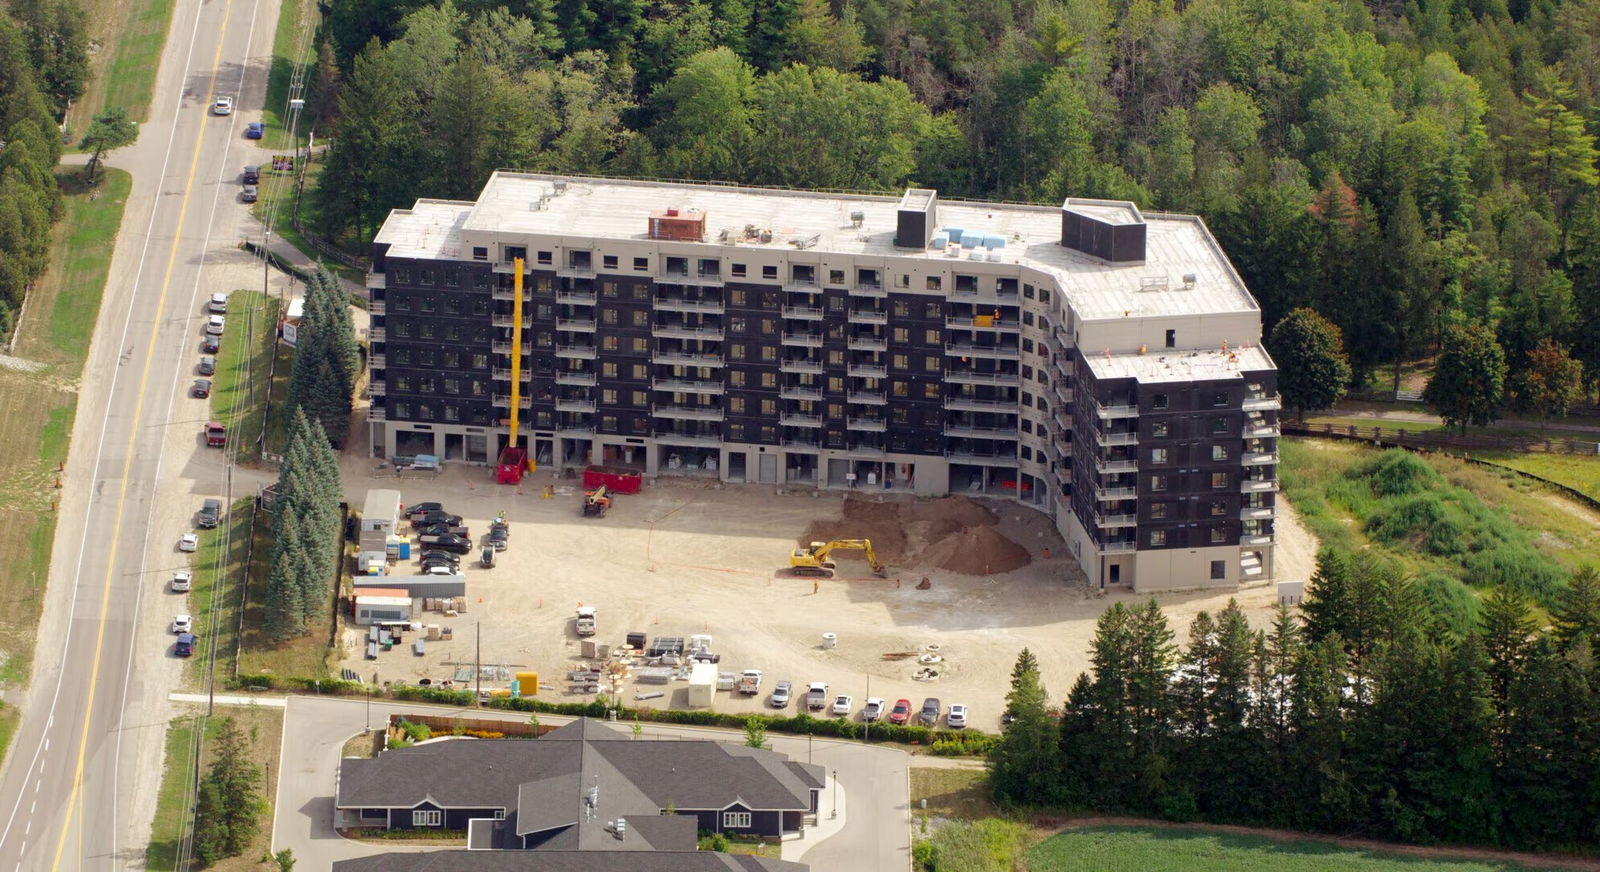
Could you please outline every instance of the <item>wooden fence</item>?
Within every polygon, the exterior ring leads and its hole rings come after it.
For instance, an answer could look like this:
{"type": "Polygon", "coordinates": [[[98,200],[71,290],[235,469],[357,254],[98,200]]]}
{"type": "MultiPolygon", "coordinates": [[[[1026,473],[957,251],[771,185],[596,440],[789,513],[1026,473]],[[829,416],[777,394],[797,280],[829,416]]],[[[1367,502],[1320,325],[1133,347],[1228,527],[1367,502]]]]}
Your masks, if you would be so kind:
{"type": "Polygon", "coordinates": [[[1474,450],[1497,450],[1527,453],[1590,455],[1600,454],[1600,443],[1584,440],[1483,434],[1475,433],[1465,435],[1441,430],[1421,431],[1365,426],[1282,422],[1281,427],[1284,434],[1317,436],[1367,442],[1388,446],[1416,448],[1452,448],[1474,450]]]}

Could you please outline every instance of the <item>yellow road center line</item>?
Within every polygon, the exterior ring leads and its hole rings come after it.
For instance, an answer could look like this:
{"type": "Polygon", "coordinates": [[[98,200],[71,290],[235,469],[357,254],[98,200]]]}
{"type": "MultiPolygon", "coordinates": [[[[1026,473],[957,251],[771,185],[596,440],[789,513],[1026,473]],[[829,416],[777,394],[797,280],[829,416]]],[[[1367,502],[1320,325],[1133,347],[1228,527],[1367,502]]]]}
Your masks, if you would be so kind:
{"type": "MultiPolygon", "coordinates": [[[[154,354],[192,191],[207,125],[203,122],[198,128],[190,167],[181,202],[172,245],[163,278],[137,392],[133,418],[129,431],[128,454],[124,464],[110,546],[107,552],[107,567],[104,581],[95,648],[71,792],[66,807],[66,814],[51,869],[58,871],[77,808],[85,768],[86,752],[104,643],[111,585],[115,575],[116,557],[134,456],[154,354]]],[[[226,0],[224,18],[217,35],[217,47],[204,111],[209,115],[219,65],[233,0],[226,0]]],[[[158,180],[156,197],[160,196],[161,180],[158,180]]],[[[197,16],[203,13],[203,7],[196,10],[197,16]]]]}

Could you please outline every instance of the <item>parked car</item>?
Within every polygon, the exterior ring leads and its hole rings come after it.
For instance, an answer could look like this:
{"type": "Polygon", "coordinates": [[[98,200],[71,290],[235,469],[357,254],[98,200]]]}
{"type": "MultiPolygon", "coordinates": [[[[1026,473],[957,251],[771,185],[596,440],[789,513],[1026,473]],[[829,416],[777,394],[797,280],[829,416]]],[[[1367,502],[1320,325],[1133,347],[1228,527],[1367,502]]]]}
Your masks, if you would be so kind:
{"type": "Polygon", "coordinates": [[[447,534],[430,543],[432,547],[449,551],[459,554],[468,554],[472,548],[472,540],[453,534],[447,534]]]}
{"type": "Polygon", "coordinates": [[[961,729],[967,727],[967,708],[966,704],[952,703],[949,708],[946,720],[947,727],[953,729],[961,729]]]}
{"type": "Polygon", "coordinates": [[[404,508],[404,516],[409,520],[417,516],[435,512],[442,512],[443,508],[442,504],[438,502],[423,502],[404,508]]]}
{"type": "Polygon", "coordinates": [[[862,711],[862,719],[867,722],[874,722],[880,719],[883,713],[885,705],[885,700],[881,698],[867,698],[862,711]]]}
{"type": "Polygon", "coordinates": [[[489,526],[489,530],[491,533],[497,531],[503,532],[506,538],[509,539],[509,525],[504,521],[493,521],[489,526]]]}
{"type": "Polygon", "coordinates": [[[831,707],[831,713],[836,716],[848,716],[853,709],[853,698],[849,695],[839,695],[835,699],[831,707]]]}
{"type": "Polygon", "coordinates": [[[192,634],[185,633],[178,636],[174,646],[174,655],[180,657],[188,657],[192,655],[196,642],[196,637],[192,634]]]}
{"type": "Polygon", "coordinates": [[[780,680],[776,684],[769,698],[769,707],[781,709],[786,708],[790,705],[793,685],[790,680],[780,680]]]}
{"type": "Polygon", "coordinates": [[[485,542],[498,551],[506,550],[508,546],[508,532],[503,528],[491,529],[485,536],[485,542]]]}
{"type": "Polygon", "coordinates": [[[424,550],[420,556],[422,560],[442,559],[447,561],[452,565],[458,564],[460,558],[456,555],[446,551],[433,549],[434,550],[424,550]]]}
{"type": "Polygon", "coordinates": [[[468,536],[470,532],[469,528],[462,526],[454,526],[443,523],[436,523],[417,528],[413,531],[420,537],[426,537],[452,534],[468,536]]]}
{"type": "Polygon", "coordinates": [[[918,716],[919,722],[925,726],[932,727],[936,725],[942,712],[942,704],[939,699],[930,697],[925,699],[918,716]]]}
{"type": "Polygon", "coordinates": [[[205,354],[200,357],[198,362],[197,371],[199,375],[206,376],[214,375],[216,370],[216,359],[213,355],[205,354]]]}
{"type": "Polygon", "coordinates": [[[183,552],[196,552],[198,545],[198,536],[193,533],[186,533],[181,536],[178,542],[178,549],[183,552]]]}
{"type": "Polygon", "coordinates": [[[220,336],[206,334],[202,341],[201,349],[204,354],[213,355],[219,352],[220,348],[220,336]]]}
{"type": "Polygon", "coordinates": [[[176,571],[173,575],[170,584],[170,589],[174,592],[182,593],[192,590],[192,574],[188,571],[176,571]]]}
{"type": "Polygon", "coordinates": [[[208,312],[215,314],[225,314],[227,309],[227,295],[223,293],[213,293],[208,303],[208,312]]]}
{"type": "Polygon", "coordinates": [[[214,528],[218,525],[222,506],[220,500],[213,498],[207,498],[203,502],[197,518],[197,525],[202,529],[214,528]]]}
{"type": "Polygon", "coordinates": [[[209,335],[219,336],[224,332],[225,324],[225,318],[220,315],[211,315],[207,320],[205,327],[205,333],[209,335]]]}
{"type": "Polygon", "coordinates": [[[890,723],[898,725],[904,725],[909,721],[911,712],[910,703],[908,699],[898,699],[889,714],[888,719],[890,723]]]}
{"type": "Polygon", "coordinates": [[[242,186],[241,195],[242,202],[251,203],[258,201],[258,187],[254,184],[246,184],[242,186]]]}
{"type": "Polygon", "coordinates": [[[209,397],[212,389],[212,383],[209,379],[203,378],[195,380],[192,385],[190,393],[192,397],[204,399],[209,397]]]}
{"type": "Polygon", "coordinates": [[[264,123],[256,121],[248,123],[245,132],[245,138],[254,139],[261,139],[264,134],[264,123]]]}
{"type": "Polygon", "coordinates": [[[170,631],[175,634],[191,633],[193,628],[192,617],[187,614],[179,614],[172,619],[170,631]]]}
{"type": "Polygon", "coordinates": [[[257,184],[259,181],[259,173],[260,169],[258,165],[245,165],[243,169],[241,182],[244,184],[257,184]]]}
{"type": "Polygon", "coordinates": [[[219,422],[207,422],[204,432],[206,443],[209,447],[225,447],[227,440],[227,431],[224,425],[219,422]]]}
{"type": "Polygon", "coordinates": [[[230,96],[217,96],[212,105],[212,110],[213,114],[220,116],[230,115],[233,111],[234,107],[234,99],[230,96]]]}
{"type": "Polygon", "coordinates": [[[419,514],[411,515],[410,518],[413,529],[419,529],[437,524],[443,524],[451,526],[459,526],[462,522],[461,516],[450,514],[441,510],[432,510],[419,514]]]}
{"type": "Polygon", "coordinates": [[[433,563],[425,565],[423,574],[428,575],[456,575],[459,571],[454,567],[445,564],[433,563]]]}

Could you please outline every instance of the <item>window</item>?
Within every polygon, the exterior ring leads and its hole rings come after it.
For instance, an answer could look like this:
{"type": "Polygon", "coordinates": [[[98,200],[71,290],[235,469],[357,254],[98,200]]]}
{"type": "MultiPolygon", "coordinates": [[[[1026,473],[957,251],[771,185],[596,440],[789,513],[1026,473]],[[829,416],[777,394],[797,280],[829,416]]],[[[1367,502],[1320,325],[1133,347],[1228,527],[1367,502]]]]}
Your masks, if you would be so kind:
{"type": "Polygon", "coordinates": [[[488,251],[487,247],[474,246],[472,249],[472,256],[474,260],[486,261],[488,257],[488,251]]]}
{"type": "Polygon", "coordinates": [[[834,286],[843,286],[845,283],[845,272],[842,270],[834,270],[830,269],[828,275],[828,284],[834,286]]]}
{"type": "Polygon", "coordinates": [[[398,295],[390,298],[397,312],[408,312],[412,310],[410,298],[404,295],[398,295]]]}
{"type": "Polygon", "coordinates": [[[1034,326],[1034,318],[1033,313],[1030,311],[1023,313],[1023,322],[1025,326],[1034,326]]]}
{"type": "Polygon", "coordinates": [[[601,392],[601,402],[606,405],[616,405],[618,402],[618,392],[614,389],[603,389],[601,392]]]}
{"type": "Polygon", "coordinates": [[[601,366],[602,370],[602,375],[608,378],[613,378],[617,376],[618,372],[618,364],[614,362],[602,362],[601,366]]]}
{"type": "Polygon", "coordinates": [[[735,414],[744,414],[746,406],[744,397],[729,397],[729,411],[735,414]]]}
{"type": "Polygon", "coordinates": [[[649,402],[648,393],[644,391],[631,391],[631,405],[635,407],[649,407],[649,402]]]}
{"type": "Polygon", "coordinates": [[[1164,422],[1159,422],[1152,425],[1152,436],[1158,438],[1163,438],[1169,436],[1169,424],[1164,422]]]}
{"type": "Polygon", "coordinates": [[[776,404],[774,400],[768,399],[761,399],[761,415],[768,416],[776,414],[776,404]]]}
{"type": "Polygon", "coordinates": [[[1228,405],[1228,396],[1226,392],[1217,392],[1212,395],[1211,405],[1215,407],[1220,407],[1228,405]]]}
{"type": "Polygon", "coordinates": [[[941,387],[938,383],[932,382],[927,382],[924,389],[925,398],[930,399],[938,399],[941,395],[941,387]]]}
{"type": "Polygon", "coordinates": [[[907,274],[896,274],[894,281],[894,287],[902,289],[908,289],[910,286],[910,276],[907,274]]]}
{"type": "Polygon", "coordinates": [[[610,308],[604,308],[601,313],[602,317],[601,322],[607,325],[616,325],[618,322],[618,314],[617,310],[610,308]]]}
{"type": "Polygon", "coordinates": [[[1211,457],[1213,461],[1226,461],[1228,458],[1228,448],[1223,445],[1212,445],[1211,457]]]}
{"type": "Polygon", "coordinates": [[[603,281],[601,284],[601,296],[607,299],[617,299],[619,295],[618,283],[614,281],[603,281]]]}
{"type": "Polygon", "coordinates": [[[941,342],[941,331],[936,329],[929,329],[925,331],[925,337],[924,342],[928,345],[939,345],[941,342]]]}
{"type": "Polygon", "coordinates": [[[606,336],[601,339],[600,346],[604,351],[615,351],[619,350],[620,344],[620,338],[613,335],[611,336],[606,336]]]}
{"type": "Polygon", "coordinates": [[[442,825],[442,812],[439,810],[414,810],[412,816],[412,827],[437,827],[442,825]]]}
{"type": "Polygon", "coordinates": [[[1168,462],[1168,449],[1164,448],[1158,448],[1150,450],[1151,463],[1163,464],[1168,462]]]}
{"type": "Polygon", "coordinates": [[[729,385],[736,387],[743,387],[746,383],[746,373],[741,370],[731,370],[729,373],[729,385]]]}
{"type": "Polygon", "coordinates": [[[747,274],[747,268],[745,264],[741,263],[733,263],[731,266],[731,275],[737,277],[745,277],[747,274]]]}
{"type": "Polygon", "coordinates": [[[1227,418],[1219,418],[1213,419],[1211,430],[1212,434],[1217,435],[1227,434],[1229,428],[1227,418]]]}
{"type": "Polygon", "coordinates": [[[1168,514],[1168,505],[1163,503],[1151,504],[1149,518],[1158,520],[1167,518],[1168,514]]]}
{"type": "Polygon", "coordinates": [[[1155,475],[1150,477],[1150,486],[1152,491],[1163,491],[1167,490],[1167,477],[1162,475],[1155,475]]]}
{"type": "Polygon", "coordinates": [[[779,350],[778,346],[768,345],[761,346],[761,360],[765,362],[774,362],[778,360],[779,350]]]}
{"type": "Polygon", "coordinates": [[[762,372],[760,382],[762,387],[767,388],[775,388],[777,385],[777,374],[772,372],[762,372]]]}
{"type": "Polygon", "coordinates": [[[1166,531],[1160,530],[1151,530],[1149,537],[1149,544],[1152,546],[1163,546],[1166,542],[1166,531]]]}
{"type": "Polygon", "coordinates": [[[631,368],[631,379],[640,381],[644,380],[648,377],[646,364],[633,364],[631,368]]]}
{"type": "Polygon", "coordinates": [[[1023,284],[1023,292],[1026,299],[1035,299],[1035,288],[1030,284],[1023,284]]]}
{"type": "Polygon", "coordinates": [[[1210,503],[1210,514],[1215,517],[1222,516],[1226,513],[1226,505],[1223,501],[1215,500],[1210,503]]]}
{"type": "MultiPolygon", "coordinates": [[[[1224,579],[1226,576],[1226,561],[1210,561],[1210,579],[1224,579]]],[[[1213,530],[1214,534],[1221,532],[1220,530],[1213,530]]],[[[1218,541],[1214,537],[1214,541],[1218,541]]]]}
{"type": "Polygon", "coordinates": [[[762,265],[762,279],[775,280],[777,277],[777,267],[774,265],[762,265]]]}
{"type": "Polygon", "coordinates": [[[615,432],[617,429],[617,417],[612,415],[602,416],[601,430],[605,432],[615,432]]]}
{"type": "Polygon", "coordinates": [[[1229,483],[1229,474],[1225,472],[1217,472],[1212,474],[1211,479],[1211,485],[1212,489],[1219,489],[1226,488],[1229,483]]]}
{"type": "Polygon", "coordinates": [[[634,337],[631,341],[631,350],[636,353],[646,353],[649,349],[649,340],[645,337],[634,337]]]}
{"type": "Polygon", "coordinates": [[[448,422],[455,422],[460,420],[459,409],[453,405],[446,405],[444,408],[444,420],[448,422]]]}
{"type": "Polygon", "coordinates": [[[909,303],[903,300],[897,300],[892,303],[892,311],[895,316],[900,317],[909,316],[909,303]]]}
{"type": "Polygon", "coordinates": [[[1165,347],[1170,348],[1176,348],[1176,330],[1170,329],[1165,332],[1165,347]]]}
{"type": "Polygon", "coordinates": [[[925,317],[929,319],[939,319],[942,315],[942,304],[938,302],[929,302],[925,304],[925,317]]]}
{"type": "Polygon", "coordinates": [[[1039,298],[1041,302],[1048,304],[1052,298],[1049,290],[1040,287],[1039,292],[1039,298]]]}
{"type": "Polygon", "coordinates": [[[925,282],[925,286],[927,290],[940,290],[942,281],[941,277],[937,276],[927,276],[925,282]]]}
{"type": "Polygon", "coordinates": [[[1170,404],[1169,396],[1165,394],[1158,394],[1153,397],[1152,407],[1155,409],[1167,409],[1170,404]]]}
{"type": "MultiPolygon", "coordinates": [[[[420,298],[420,311],[430,313],[436,311],[436,299],[430,296],[420,298]]],[[[426,270],[424,274],[430,274],[426,270]]],[[[429,280],[426,284],[432,284],[429,280]]]]}
{"type": "Polygon", "coordinates": [[[553,257],[551,251],[537,251],[537,262],[541,264],[551,264],[553,257]]]}
{"type": "Polygon", "coordinates": [[[634,310],[632,313],[632,326],[641,328],[648,326],[649,320],[649,313],[644,310],[634,310]]]}
{"type": "Polygon", "coordinates": [[[649,271],[649,259],[646,257],[634,257],[632,260],[632,267],[634,271],[649,271]]]}
{"type": "MultiPolygon", "coordinates": [[[[1213,527],[1209,532],[1209,539],[1211,544],[1224,544],[1227,540],[1227,532],[1226,528],[1220,527],[1213,527]]],[[[1216,568],[1217,562],[1213,562],[1213,578],[1221,578],[1222,576],[1216,574],[1216,568]]]]}
{"type": "Polygon", "coordinates": [[[618,266],[618,257],[614,255],[602,255],[602,264],[604,269],[615,270],[618,266]]]}
{"type": "Polygon", "coordinates": [[[497,820],[501,820],[505,819],[505,809],[494,809],[493,819],[497,820]]]}
{"type": "Polygon", "coordinates": [[[942,372],[942,356],[929,355],[924,358],[925,366],[925,370],[930,373],[938,373],[942,372]]]}

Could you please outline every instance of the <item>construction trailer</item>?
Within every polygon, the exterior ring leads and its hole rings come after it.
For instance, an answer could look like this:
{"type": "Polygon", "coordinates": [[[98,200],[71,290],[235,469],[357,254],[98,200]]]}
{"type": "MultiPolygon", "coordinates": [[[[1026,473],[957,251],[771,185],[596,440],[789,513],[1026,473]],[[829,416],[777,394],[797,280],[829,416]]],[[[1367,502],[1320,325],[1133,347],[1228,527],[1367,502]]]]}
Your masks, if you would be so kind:
{"type": "Polygon", "coordinates": [[[371,596],[364,595],[354,597],[354,623],[363,626],[411,622],[413,602],[410,596],[371,596]]]}
{"type": "Polygon", "coordinates": [[[687,698],[687,705],[696,708],[706,708],[712,706],[719,679],[717,665],[707,662],[695,662],[690,669],[687,698]]]}
{"type": "Polygon", "coordinates": [[[397,533],[401,510],[401,495],[398,490],[386,489],[373,489],[368,491],[362,512],[359,529],[361,533],[372,532],[379,532],[387,536],[397,533]]]}

